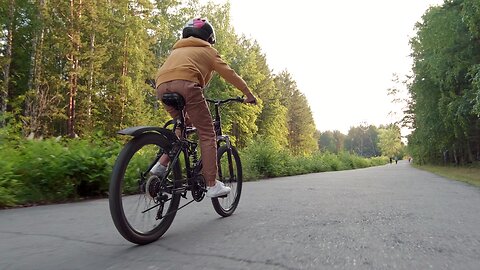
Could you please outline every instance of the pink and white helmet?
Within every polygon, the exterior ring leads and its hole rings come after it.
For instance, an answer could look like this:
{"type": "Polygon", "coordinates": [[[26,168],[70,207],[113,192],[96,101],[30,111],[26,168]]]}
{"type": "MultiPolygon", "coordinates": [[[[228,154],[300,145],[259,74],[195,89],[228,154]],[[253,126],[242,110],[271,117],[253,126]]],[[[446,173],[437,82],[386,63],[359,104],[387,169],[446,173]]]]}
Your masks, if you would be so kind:
{"type": "Polygon", "coordinates": [[[182,32],[182,38],[194,37],[199,38],[208,42],[211,44],[215,44],[216,40],[215,33],[213,26],[209,23],[207,19],[201,18],[195,18],[193,19],[188,21],[185,25],[182,32]]]}

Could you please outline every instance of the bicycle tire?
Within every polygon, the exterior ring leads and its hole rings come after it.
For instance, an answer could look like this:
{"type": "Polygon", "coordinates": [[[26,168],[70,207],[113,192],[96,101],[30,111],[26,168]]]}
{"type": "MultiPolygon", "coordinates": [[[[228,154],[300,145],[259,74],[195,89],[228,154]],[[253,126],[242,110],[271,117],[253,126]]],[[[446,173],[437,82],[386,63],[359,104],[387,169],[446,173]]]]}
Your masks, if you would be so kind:
{"type": "Polygon", "coordinates": [[[219,215],[223,217],[227,217],[233,214],[237,207],[239,203],[240,198],[242,189],[243,177],[241,161],[238,152],[235,147],[231,146],[231,158],[228,158],[229,152],[227,146],[223,145],[218,149],[217,154],[217,160],[219,171],[219,180],[223,182],[227,186],[231,187],[231,191],[229,195],[225,198],[212,198],[212,203],[215,210],[219,215]],[[226,157],[227,167],[222,166],[222,158],[226,157]],[[226,177],[224,172],[228,173],[228,177],[226,177]],[[232,167],[232,170],[228,169],[232,167]]]}
{"type": "MultiPolygon", "coordinates": [[[[129,220],[130,213],[126,213],[125,207],[129,209],[129,200],[135,204],[135,198],[131,200],[130,196],[126,196],[132,191],[127,191],[127,185],[135,182],[130,180],[131,177],[126,177],[127,171],[130,167],[134,169],[137,161],[135,158],[137,153],[143,154],[142,150],[148,148],[156,149],[158,154],[158,147],[168,150],[171,145],[162,135],[155,133],[145,133],[134,138],[127,143],[120,153],[115,163],[111,178],[109,189],[109,203],[111,215],[115,226],[121,235],[127,240],[133,243],[141,245],[147,244],[157,240],[166,232],[174,220],[180,200],[180,194],[171,195],[168,207],[166,213],[172,213],[166,216],[150,228],[150,224],[146,231],[142,231],[135,227],[132,220],[129,220]]],[[[144,204],[154,203],[152,198],[147,196],[146,192],[141,190],[139,183],[137,193],[133,197],[138,196],[137,209],[142,200],[146,203],[144,204]]],[[[140,212],[152,206],[148,205],[132,212],[132,215],[139,215],[142,219],[151,218],[152,211],[156,214],[157,210],[148,211],[144,214],[140,212]]],[[[178,161],[172,169],[173,179],[177,180],[181,179],[181,169],[178,161]]],[[[140,165],[145,171],[156,156],[149,161],[149,163],[140,165]]],[[[181,185],[180,181],[173,181],[173,184],[176,188],[179,184],[181,185]]],[[[137,167],[137,171],[141,171],[137,167]]]]}

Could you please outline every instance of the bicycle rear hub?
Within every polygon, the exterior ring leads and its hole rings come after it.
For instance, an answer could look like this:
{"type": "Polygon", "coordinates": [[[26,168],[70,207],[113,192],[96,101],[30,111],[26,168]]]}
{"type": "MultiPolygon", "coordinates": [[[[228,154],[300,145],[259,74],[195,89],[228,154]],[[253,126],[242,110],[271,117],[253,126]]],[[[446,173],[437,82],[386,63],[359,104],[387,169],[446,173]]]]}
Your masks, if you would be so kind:
{"type": "Polygon", "coordinates": [[[155,199],[156,198],[158,193],[160,190],[160,184],[161,180],[156,176],[154,174],[147,179],[145,186],[145,193],[147,197],[151,199],[155,199]]]}

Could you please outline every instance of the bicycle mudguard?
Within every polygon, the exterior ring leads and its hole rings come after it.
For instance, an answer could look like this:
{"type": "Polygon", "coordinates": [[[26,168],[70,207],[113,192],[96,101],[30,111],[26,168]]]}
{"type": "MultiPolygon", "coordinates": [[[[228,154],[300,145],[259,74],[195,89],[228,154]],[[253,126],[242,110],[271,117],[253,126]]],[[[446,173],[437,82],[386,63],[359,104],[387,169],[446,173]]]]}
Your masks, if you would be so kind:
{"type": "Polygon", "coordinates": [[[178,140],[177,136],[170,130],[167,129],[154,126],[138,126],[134,127],[130,127],[119,131],[116,133],[123,135],[127,135],[135,137],[145,133],[151,132],[156,133],[162,134],[164,136],[172,143],[178,140]]]}

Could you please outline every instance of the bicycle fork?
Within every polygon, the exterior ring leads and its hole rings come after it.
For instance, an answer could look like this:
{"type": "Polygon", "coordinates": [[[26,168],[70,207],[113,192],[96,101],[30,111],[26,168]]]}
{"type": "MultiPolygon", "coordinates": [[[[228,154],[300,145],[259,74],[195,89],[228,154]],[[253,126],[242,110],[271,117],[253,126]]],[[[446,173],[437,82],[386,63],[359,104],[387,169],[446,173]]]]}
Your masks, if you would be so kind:
{"type": "MultiPolygon", "coordinates": [[[[232,159],[232,146],[228,135],[217,135],[217,149],[220,149],[220,142],[224,142],[227,148],[227,154],[228,168],[229,176],[230,176],[234,175],[234,171],[232,159]]],[[[221,167],[221,162],[218,162],[218,175],[220,179],[223,179],[223,175],[221,167]]],[[[217,130],[217,134],[222,131],[221,130],[217,130]]],[[[235,179],[230,179],[233,180],[235,179]]]]}

